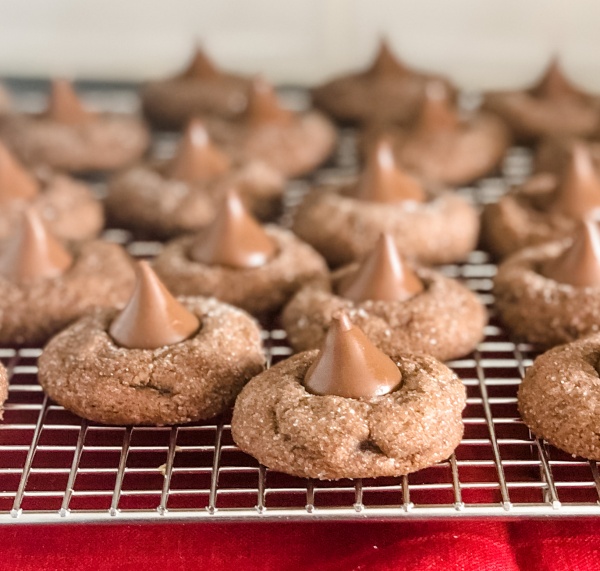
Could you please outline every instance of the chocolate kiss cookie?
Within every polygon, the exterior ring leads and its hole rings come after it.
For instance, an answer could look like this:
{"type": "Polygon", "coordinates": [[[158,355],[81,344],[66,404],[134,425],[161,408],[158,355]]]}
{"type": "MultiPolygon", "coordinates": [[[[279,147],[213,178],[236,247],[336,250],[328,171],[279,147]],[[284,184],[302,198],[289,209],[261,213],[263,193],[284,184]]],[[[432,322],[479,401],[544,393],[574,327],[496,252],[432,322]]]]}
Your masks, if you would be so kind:
{"type": "Polygon", "coordinates": [[[570,159],[560,176],[544,173],[534,175],[523,184],[502,197],[497,203],[486,205],[482,214],[482,239],[488,249],[496,255],[502,257],[527,247],[567,236],[572,232],[580,218],[600,209],[600,179],[594,168],[588,148],[580,143],[572,147],[570,159]]]}
{"type": "Polygon", "coordinates": [[[534,434],[570,454],[596,461],[600,460],[600,433],[598,429],[598,410],[600,410],[600,335],[595,335],[552,349],[537,358],[532,366],[528,370],[520,386],[518,394],[518,406],[524,421],[534,434]]]}
{"type": "Polygon", "coordinates": [[[68,251],[47,231],[39,217],[32,208],[24,212],[22,220],[16,230],[2,245],[0,252],[0,343],[10,346],[17,344],[42,344],[52,335],[94,307],[110,307],[125,303],[134,285],[134,272],[130,258],[120,246],[99,241],[85,242],[68,251]]]}
{"type": "Polygon", "coordinates": [[[411,128],[404,128],[388,124],[374,125],[367,129],[364,135],[364,146],[368,149],[383,135],[389,137],[393,146],[396,159],[400,165],[430,184],[445,186],[466,184],[492,171],[499,165],[510,142],[510,133],[501,120],[488,113],[476,113],[464,120],[459,119],[457,108],[451,100],[444,84],[437,82],[429,82],[419,114],[411,128]]]}
{"type": "Polygon", "coordinates": [[[260,159],[290,178],[308,173],[325,161],[335,149],[336,133],[330,122],[318,112],[296,113],[281,107],[271,86],[263,78],[256,78],[251,85],[247,108],[239,121],[233,122],[213,120],[207,122],[210,133],[218,144],[223,146],[232,156],[239,156],[245,159],[260,159]]]}
{"type": "Polygon", "coordinates": [[[43,165],[71,172],[100,171],[111,170],[123,167],[135,161],[144,153],[149,143],[149,134],[146,128],[137,118],[104,113],[100,114],[90,112],[84,108],[70,84],[64,80],[56,80],[52,83],[47,110],[39,115],[14,114],[9,117],[1,124],[0,135],[5,142],[26,165],[33,166],[43,165]]]}
{"type": "MultiPolygon", "coordinates": [[[[382,40],[377,54],[371,66],[365,70],[337,77],[311,90],[314,105],[340,122],[350,123],[379,122],[394,122],[405,123],[413,118],[423,100],[426,82],[436,77],[410,68],[400,62],[392,52],[387,42],[382,40]]],[[[447,81],[437,77],[438,81],[444,81],[449,90],[453,90],[447,81]]]]}
{"type": "Polygon", "coordinates": [[[243,112],[247,103],[247,94],[251,79],[220,70],[208,57],[206,53],[198,47],[185,70],[172,78],[147,83],[140,92],[144,115],[155,125],[163,128],[180,129],[192,118],[198,116],[214,116],[226,118],[236,118],[243,112]]]}
{"type": "Polygon", "coordinates": [[[306,351],[281,362],[252,379],[241,392],[235,404],[231,427],[233,439],[240,448],[271,469],[302,477],[329,479],[398,476],[413,472],[448,458],[459,443],[463,433],[461,414],[466,402],[465,388],[453,372],[431,356],[402,352],[386,356],[343,313],[334,319],[320,350],[306,351]]]}
{"type": "Polygon", "coordinates": [[[327,272],[326,264],[315,251],[288,231],[274,226],[261,227],[246,211],[238,195],[231,190],[226,196],[215,219],[206,229],[195,235],[186,236],[168,243],[154,262],[154,267],[169,289],[177,295],[196,296],[214,296],[223,301],[240,307],[254,314],[261,314],[276,311],[302,286],[315,280],[324,280],[327,272]]]}
{"type": "Polygon", "coordinates": [[[141,165],[121,174],[109,185],[106,206],[109,217],[115,225],[151,235],[166,237],[199,230],[212,220],[226,189],[233,186],[237,189],[244,203],[260,219],[267,220],[275,218],[281,212],[283,191],[285,181],[281,174],[260,161],[233,162],[211,142],[203,124],[197,120],[191,120],[174,158],[165,165],[141,165]]]}
{"type": "Polygon", "coordinates": [[[297,210],[293,224],[294,232],[323,255],[332,266],[347,264],[362,257],[371,250],[382,232],[390,233],[401,252],[408,257],[429,264],[453,262],[464,258],[476,245],[479,225],[477,212],[466,200],[450,192],[427,196],[421,185],[397,167],[389,141],[382,140],[372,150],[363,171],[354,183],[343,185],[331,185],[313,189],[306,197],[297,210]]]}
{"type": "Polygon", "coordinates": [[[359,264],[354,264],[332,273],[329,281],[309,285],[300,290],[285,308],[281,319],[290,343],[295,350],[302,351],[319,347],[334,317],[342,309],[374,344],[387,354],[397,354],[403,351],[425,352],[443,361],[459,357],[471,352],[483,337],[483,329],[487,320],[485,309],[474,294],[458,282],[430,269],[421,268],[414,270],[402,260],[391,236],[385,233],[378,240],[374,250],[359,264]]]}
{"type": "Polygon", "coordinates": [[[580,224],[573,237],[523,250],[511,257],[499,266],[494,282],[495,304],[501,319],[516,337],[543,347],[548,347],[567,342],[600,330],[600,236],[596,221],[589,220],[580,224]]]}
{"type": "Polygon", "coordinates": [[[135,425],[165,425],[191,422],[209,418],[226,410],[248,380],[263,370],[265,361],[259,328],[255,322],[243,312],[213,299],[199,298],[175,300],[144,261],[139,265],[137,285],[128,304],[120,314],[114,310],[101,310],[88,314],[53,338],[47,345],[39,359],[39,381],[45,391],[52,399],[79,416],[101,423],[135,425]]]}
{"type": "Polygon", "coordinates": [[[33,208],[41,216],[48,227],[57,238],[68,241],[91,239],[99,233],[103,226],[104,220],[102,206],[86,185],[66,176],[41,172],[36,176],[30,174],[23,168],[1,142],[0,144],[0,239],[6,238],[18,222],[24,209],[33,208]]]}
{"type": "Polygon", "coordinates": [[[564,135],[575,135],[584,137],[592,135],[598,130],[600,116],[597,100],[573,85],[564,75],[560,68],[558,60],[554,59],[550,64],[538,84],[528,90],[491,93],[485,97],[483,108],[497,114],[505,121],[519,141],[529,142],[543,136],[564,135]]]}

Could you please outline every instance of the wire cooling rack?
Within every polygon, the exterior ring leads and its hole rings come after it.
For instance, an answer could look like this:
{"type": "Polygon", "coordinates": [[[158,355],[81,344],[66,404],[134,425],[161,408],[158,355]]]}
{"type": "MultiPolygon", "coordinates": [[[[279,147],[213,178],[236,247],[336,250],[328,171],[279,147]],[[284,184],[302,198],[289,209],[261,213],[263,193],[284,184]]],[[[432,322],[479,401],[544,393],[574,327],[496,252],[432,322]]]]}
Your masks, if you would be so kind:
{"type": "MultiPolygon", "coordinates": [[[[449,460],[405,477],[320,482],[292,477],[266,469],[233,445],[228,415],[201,424],[172,427],[111,427],[83,421],[46,398],[37,382],[37,361],[41,348],[0,348],[0,358],[10,373],[9,397],[0,427],[0,523],[193,520],[198,521],[300,519],[395,519],[399,520],[468,517],[499,517],[503,518],[600,515],[600,477],[597,463],[574,458],[533,437],[518,416],[516,391],[523,374],[534,356],[529,346],[512,342],[493,317],[491,287],[496,268],[484,252],[475,251],[465,264],[443,266],[442,272],[459,279],[480,296],[492,315],[484,340],[473,354],[449,363],[462,380],[468,392],[464,439],[449,460]]],[[[529,154],[523,149],[512,149],[500,176],[480,181],[476,186],[458,191],[480,204],[497,200],[509,183],[518,182],[529,171],[529,154]]],[[[344,131],[335,162],[315,175],[320,179],[342,176],[355,170],[352,133],[344,131]]],[[[291,355],[284,331],[274,325],[262,331],[270,364],[291,355]]],[[[137,257],[152,257],[161,249],[161,243],[132,241],[125,230],[109,230],[104,237],[124,244],[137,257]]],[[[286,199],[290,208],[297,203],[309,182],[299,181],[291,184],[286,199]]],[[[164,135],[155,141],[158,152],[168,155],[176,138],[164,135]]]]}

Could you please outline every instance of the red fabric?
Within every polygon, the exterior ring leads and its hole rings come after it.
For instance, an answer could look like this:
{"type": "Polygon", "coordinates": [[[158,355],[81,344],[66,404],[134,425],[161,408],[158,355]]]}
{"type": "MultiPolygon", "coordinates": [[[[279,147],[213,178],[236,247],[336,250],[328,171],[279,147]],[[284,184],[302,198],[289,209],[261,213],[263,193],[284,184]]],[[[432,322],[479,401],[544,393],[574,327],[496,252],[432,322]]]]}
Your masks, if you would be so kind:
{"type": "Polygon", "coordinates": [[[303,523],[112,525],[15,526],[2,528],[0,570],[130,570],[186,570],[190,569],[225,570],[290,570],[294,569],[384,571],[409,569],[413,571],[448,569],[488,571],[592,571],[600,569],[600,520],[564,520],[497,523],[475,521],[436,523],[403,522],[399,523],[303,523]]]}

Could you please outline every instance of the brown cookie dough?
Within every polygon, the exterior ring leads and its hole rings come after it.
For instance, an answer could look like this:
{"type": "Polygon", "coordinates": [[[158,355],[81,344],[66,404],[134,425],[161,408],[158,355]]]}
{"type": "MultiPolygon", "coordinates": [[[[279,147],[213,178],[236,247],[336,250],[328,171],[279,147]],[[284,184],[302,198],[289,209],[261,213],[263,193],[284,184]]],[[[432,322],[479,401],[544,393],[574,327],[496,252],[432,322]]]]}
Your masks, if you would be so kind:
{"type": "Polygon", "coordinates": [[[320,347],[334,315],[344,310],[353,322],[360,327],[373,343],[388,355],[399,354],[403,351],[427,353],[441,360],[448,360],[468,354],[483,339],[483,329],[487,321],[486,311],[474,293],[458,282],[430,269],[419,268],[415,271],[425,287],[423,291],[401,301],[371,300],[355,302],[336,293],[339,284],[358,269],[355,263],[332,273],[329,282],[321,282],[309,285],[300,290],[287,305],[282,315],[282,324],[287,333],[289,343],[297,352],[320,347]]]}
{"type": "Polygon", "coordinates": [[[600,173],[600,141],[596,140],[585,140],[574,137],[563,136],[561,137],[549,137],[544,139],[538,144],[534,158],[534,172],[547,172],[558,174],[567,167],[573,147],[577,145],[585,145],[590,155],[596,170],[600,173]]]}
{"type": "Polygon", "coordinates": [[[176,158],[166,164],[149,164],[136,167],[119,175],[110,183],[105,203],[108,215],[113,224],[151,236],[168,237],[201,229],[213,219],[226,190],[235,188],[250,211],[261,220],[273,220],[281,211],[285,180],[278,171],[258,160],[232,161],[209,143],[206,131],[200,123],[193,121],[189,126],[176,158]],[[186,160],[183,168],[177,168],[186,160]]]}
{"type": "MultiPolygon", "coordinates": [[[[39,277],[22,283],[0,276],[0,343],[12,345],[19,344],[42,344],[51,336],[94,307],[111,307],[123,304],[129,298],[135,279],[131,259],[119,245],[97,241],[93,241],[80,244],[72,248],[73,263],[62,274],[51,277],[39,277]]],[[[4,254],[4,249],[0,254],[0,259],[4,254]]]]}
{"type": "Polygon", "coordinates": [[[482,213],[482,241],[487,249],[499,257],[503,257],[527,247],[562,238],[572,233],[579,219],[588,212],[592,212],[600,206],[600,178],[595,171],[588,148],[580,144],[571,147],[570,158],[560,174],[540,173],[532,176],[522,185],[514,188],[496,203],[486,205],[482,213]]]}
{"type": "Polygon", "coordinates": [[[213,139],[231,155],[243,159],[257,159],[265,162],[288,177],[293,177],[309,173],[327,159],[333,151],[336,143],[336,132],[332,124],[321,114],[317,112],[296,113],[281,107],[273,90],[262,78],[256,78],[253,83],[249,94],[248,105],[243,116],[237,121],[207,120],[207,126],[213,139]]]}
{"type": "Polygon", "coordinates": [[[537,85],[525,91],[513,91],[490,93],[486,95],[483,108],[497,114],[505,121],[519,141],[530,142],[544,136],[567,135],[586,137],[598,132],[600,116],[600,109],[598,100],[572,85],[562,72],[557,60],[553,60],[537,85]]]}
{"type": "Polygon", "coordinates": [[[0,84],[0,120],[5,116],[9,114],[12,110],[12,103],[11,98],[7,90],[4,85],[0,84]]]}
{"type": "Polygon", "coordinates": [[[347,187],[328,186],[314,189],[306,197],[295,214],[293,225],[294,232],[323,255],[331,266],[339,266],[359,259],[372,249],[380,233],[385,232],[393,236],[399,250],[408,257],[425,264],[438,264],[454,262],[465,258],[476,246],[479,229],[478,213],[465,199],[449,192],[433,196],[423,203],[399,202],[395,204],[363,201],[346,195],[347,187]]]}
{"type": "Polygon", "coordinates": [[[0,142],[0,228],[0,241],[8,236],[20,219],[24,210],[32,207],[41,217],[54,236],[66,241],[76,241],[90,239],[96,237],[102,229],[104,222],[103,207],[86,185],[67,176],[52,173],[46,169],[40,169],[35,173],[28,173],[0,142]]]}
{"type": "Polygon", "coordinates": [[[463,433],[461,414],[466,402],[465,388],[453,372],[431,356],[404,353],[391,356],[400,370],[402,379],[400,387],[388,394],[371,398],[348,398],[332,395],[310,394],[303,385],[304,376],[319,354],[316,349],[296,355],[276,365],[252,379],[241,392],[235,404],[231,428],[234,441],[243,450],[271,469],[302,477],[329,479],[398,476],[410,473],[448,458],[459,443],[463,433]]]}
{"type": "Polygon", "coordinates": [[[361,123],[374,121],[383,123],[392,122],[405,123],[412,120],[423,100],[427,81],[434,79],[445,82],[449,90],[453,90],[448,82],[436,76],[411,69],[400,62],[392,52],[386,42],[382,40],[377,56],[369,69],[337,77],[312,90],[313,105],[339,121],[345,123],[361,123]]]}
{"type": "Polygon", "coordinates": [[[510,143],[510,133],[502,121],[489,113],[475,113],[465,119],[460,119],[457,111],[442,84],[429,82],[418,117],[410,128],[404,128],[393,124],[373,125],[364,132],[363,139],[363,146],[368,149],[383,135],[391,139],[397,163],[429,184],[441,186],[456,186],[466,184],[489,173],[498,167],[510,143]]]}
{"type": "Polygon", "coordinates": [[[259,329],[255,321],[241,311],[212,299],[195,298],[180,301],[201,320],[201,326],[198,332],[185,341],[156,349],[130,349],[117,345],[107,331],[116,314],[116,310],[100,310],[83,317],[50,341],[39,359],[39,380],[44,390],[52,399],[79,416],[105,424],[163,425],[185,423],[209,418],[226,410],[247,381],[263,370],[265,361],[259,329]]]}
{"type": "Polygon", "coordinates": [[[8,374],[6,368],[0,363],[0,419],[2,419],[4,410],[4,404],[8,397],[8,388],[9,384],[8,379],[8,374]]]}
{"type": "Polygon", "coordinates": [[[188,253],[199,237],[188,236],[177,239],[167,244],[154,262],[154,268],[168,288],[177,295],[190,296],[214,296],[223,301],[242,308],[253,314],[261,314],[275,311],[285,304],[296,291],[306,284],[316,280],[324,280],[328,269],[322,258],[309,246],[298,239],[289,231],[273,226],[265,226],[265,232],[275,245],[276,252],[273,257],[258,267],[239,268],[222,265],[211,265],[193,261],[188,253]]]}
{"type": "Polygon", "coordinates": [[[532,432],[536,435],[570,454],[596,461],[600,460],[600,433],[598,429],[598,410],[600,410],[600,335],[593,335],[585,339],[557,347],[539,356],[528,370],[518,391],[518,406],[523,419],[532,432]]]}
{"type": "Polygon", "coordinates": [[[250,78],[219,70],[202,50],[198,48],[188,66],[183,72],[171,78],[149,82],[142,88],[140,95],[144,114],[152,124],[162,128],[178,129],[182,127],[192,118],[198,116],[214,116],[230,119],[238,118],[247,105],[247,93],[250,86],[250,78]]]}
{"type": "Polygon", "coordinates": [[[578,229],[574,237],[526,249],[513,255],[500,265],[494,280],[495,306],[502,321],[516,338],[532,343],[544,348],[571,341],[600,330],[600,278],[597,284],[585,285],[572,281],[584,273],[587,279],[594,276],[594,268],[599,265],[595,260],[597,249],[600,256],[600,239],[594,236],[596,230],[592,221],[578,229]],[[555,266],[560,263],[567,269],[555,278],[555,266]],[[566,264],[560,261],[569,255],[566,264]]]}
{"type": "Polygon", "coordinates": [[[70,172],[104,171],[118,169],[133,163],[142,156],[149,144],[150,139],[148,130],[138,118],[106,113],[94,114],[84,110],[69,84],[57,80],[53,85],[48,112],[38,115],[13,114],[1,123],[0,136],[23,163],[29,166],[45,166],[70,172]]]}

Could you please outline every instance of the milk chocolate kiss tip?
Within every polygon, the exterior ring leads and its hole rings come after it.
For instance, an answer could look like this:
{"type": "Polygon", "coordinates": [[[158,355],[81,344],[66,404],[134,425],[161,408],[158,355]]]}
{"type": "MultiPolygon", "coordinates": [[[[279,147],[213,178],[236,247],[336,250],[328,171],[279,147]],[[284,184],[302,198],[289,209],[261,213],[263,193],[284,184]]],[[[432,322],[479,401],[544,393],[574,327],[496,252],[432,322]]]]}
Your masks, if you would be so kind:
{"type": "Polygon", "coordinates": [[[260,225],[248,212],[244,206],[237,192],[229,190],[212,223],[203,231],[198,234],[197,238],[190,251],[190,259],[208,265],[221,265],[240,269],[260,267],[269,261],[276,254],[276,245],[260,225]]]}
{"type": "Polygon", "coordinates": [[[199,319],[176,300],[158,278],[147,262],[143,261],[138,263],[137,272],[137,279],[134,291],[127,305],[112,322],[109,328],[109,332],[114,341],[121,346],[132,349],[156,349],[164,346],[173,345],[189,338],[197,332],[201,324],[199,319]]]}
{"type": "Polygon", "coordinates": [[[319,395],[335,395],[348,398],[371,398],[391,393],[401,383],[401,374],[396,364],[373,344],[360,329],[351,322],[347,314],[341,313],[334,317],[318,355],[306,373],[303,386],[310,392],[319,395]]]}
{"type": "Polygon", "coordinates": [[[186,68],[179,76],[186,79],[213,79],[217,78],[221,75],[219,70],[200,45],[197,43],[193,54],[186,68]]]}
{"type": "Polygon", "coordinates": [[[563,173],[556,192],[555,198],[550,207],[551,212],[561,213],[574,218],[581,218],[600,209],[600,178],[595,169],[589,149],[586,144],[577,142],[573,145],[569,161],[563,173]]]}
{"type": "Polygon", "coordinates": [[[533,87],[531,91],[535,96],[543,98],[561,98],[567,96],[577,96],[582,94],[570,81],[565,75],[563,71],[558,57],[553,57],[544,72],[538,83],[533,87]]]}
{"type": "Polygon", "coordinates": [[[457,112],[451,100],[447,86],[442,81],[431,81],[427,83],[425,90],[425,95],[421,109],[417,119],[416,126],[418,130],[427,132],[431,131],[448,130],[452,130],[456,129],[460,122],[457,112]]]}
{"type": "Polygon", "coordinates": [[[87,111],[78,97],[71,83],[64,79],[57,79],[52,82],[46,113],[46,117],[61,123],[74,125],[84,123],[90,120],[93,116],[92,112],[87,111]]]}
{"type": "Polygon", "coordinates": [[[289,110],[282,107],[272,86],[261,76],[256,76],[253,80],[251,84],[245,116],[248,123],[255,126],[267,124],[285,124],[290,122],[293,118],[293,113],[289,110]]]}
{"type": "Polygon", "coordinates": [[[425,202],[426,197],[422,187],[413,177],[402,172],[397,166],[392,146],[388,138],[381,138],[369,153],[366,164],[352,193],[355,198],[370,202],[391,203],[405,201],[425,202]]]}
{"type": "Polygon", "coordinates": [[[394,54],[386,38],[383,36],[380,40],[378,51],[375,58],[368,71],[371,75],[378,76],[403,75],[407,74],[407,69],[405,67],[394,54]]]}
{"type": "Polygon", "coordinates": [[[35,279],[56,277],[62,274],[72,265],[73,259],[71,255],[48,231],[40,218],[33,209],[29,208],[24,211],[22,220],[16,232],[9,237],[5,248],[0,256],[0,274],[11,281],[18,283],[30,281],[35,279]]]}
{"type": "Polygon", "coordinates": [[[208,133],[203,123],[198,119],[192,119],[188,124],[175,156],[168,169],[168,175],[173,178],[191,183],[208,181],[224,173],[229,169],[230,163],[228,157],[212,144],[208,133]]]}
{"type": "Polygon", "coordinates": [[[600,233],[597,221],[588,218],[581,221],[574,235],[573,240],[569,247],[556,258],[548,261],[541,268],[541,274],[560,283],[570,284],[577,287],[600,286],[600,233]]]}
{"type": "Polygon", "coordinates": [[[0,142],[0,205],[15,200],[28,200],[37,196],[39,192],[39,188],[36,181],[19,163],[16,159],[4,145],[0,142]]]}
{"type": "Polygon", "coordinates": [[[424,287],[422,282],[411,268],[405,264],[400,256],[392,236],[388,234],[382,234],[378,240],[375,247],[361,263],[357,271],[341,282],[337,289],[339,295],[356,302],[360,302],[368,300],[383,301],[404,301],[423,291],[424,287]]]}

